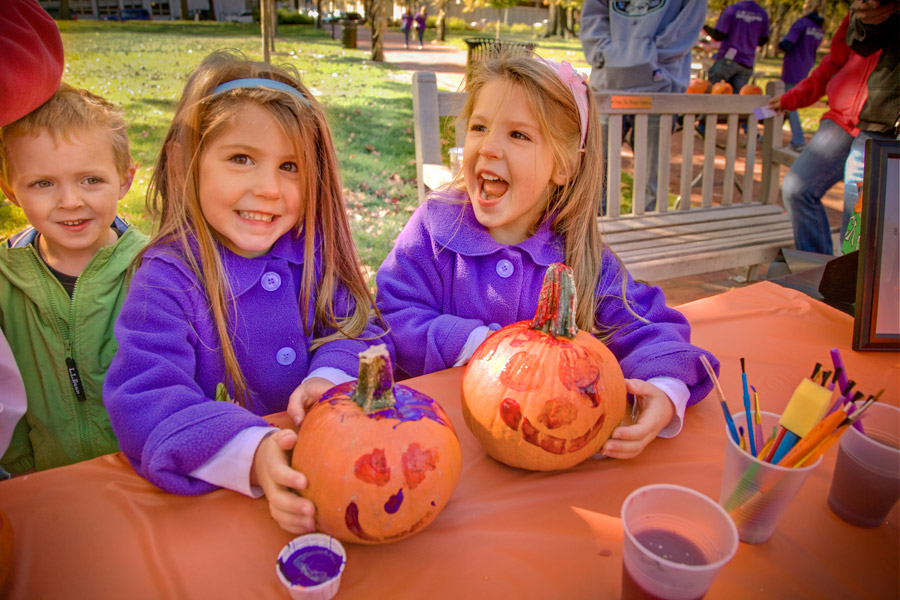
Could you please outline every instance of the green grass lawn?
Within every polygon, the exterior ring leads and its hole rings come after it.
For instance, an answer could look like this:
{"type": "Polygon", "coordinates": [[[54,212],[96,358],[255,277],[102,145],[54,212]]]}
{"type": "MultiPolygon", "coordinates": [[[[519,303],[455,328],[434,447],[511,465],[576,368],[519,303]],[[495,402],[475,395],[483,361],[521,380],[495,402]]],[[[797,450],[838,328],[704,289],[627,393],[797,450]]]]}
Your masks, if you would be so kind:
{"type": "MultiPolygon", "coordinates": [[[[273,63],[293,65],[326,108],[344,180],[350,222],[364,263],[374,270],[380,264],[417,203],[410,85],[392,78],[392,65],[369,62],[366,51],[341,49],[340,40],[331,40],[329,30],[316,30],[309,26],[280,26],[273,63]]],[[[257,61],[262,57],[258,25],[220,23],[128,22],[124,24],[92,21],[60,22],[66,57],[64,80],[75,86],[88,88],[124,108],[132,142],[132,153],[139,166],[133,187],[120,204],[120,213],[148,234],[154,226],[144,214],[144,198],[151,171],[187,74],[209,53],[222,48],[240,52],[257,61]]],[[[23,213],[12,205],[0,206],[0,239],[27,225],[23,213]]]]}

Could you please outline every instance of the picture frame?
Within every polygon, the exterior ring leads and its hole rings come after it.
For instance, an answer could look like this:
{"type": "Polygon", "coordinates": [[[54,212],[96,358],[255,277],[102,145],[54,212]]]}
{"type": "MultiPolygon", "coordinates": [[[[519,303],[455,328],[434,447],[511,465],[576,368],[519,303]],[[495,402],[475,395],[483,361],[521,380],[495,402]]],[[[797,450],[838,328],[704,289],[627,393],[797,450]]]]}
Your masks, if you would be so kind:
{"type": "Polygon", "coordinates": [[[861,351],[900,351],[900,141],[868,139],[866,143],[861,224],[854,323],[853,349],[861,351]]]}

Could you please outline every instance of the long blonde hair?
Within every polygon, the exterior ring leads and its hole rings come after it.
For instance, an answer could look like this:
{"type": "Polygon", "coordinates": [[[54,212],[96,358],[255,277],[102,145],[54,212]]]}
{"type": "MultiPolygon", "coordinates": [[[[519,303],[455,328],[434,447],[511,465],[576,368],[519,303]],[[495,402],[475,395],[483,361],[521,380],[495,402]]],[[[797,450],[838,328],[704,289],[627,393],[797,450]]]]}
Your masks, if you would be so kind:
{"type": "Polygon", "coordinates": [[[501,78],[516,84],[528,103],[553,154],[555,163],[566,171],[566,183],[560,186],[552,183],[544,218],[553,218],[552,229],[565,239],[565,261],[574,271],[577,296],[576,320],[579,328],[591,332],[598,332],[595,316],[597,305],[596,291],[601,269],[603,246],[597,222],[597,213],[603,181],[602,140],[599,116],[593,95],[588,89],[588,124],[583,150],[579,149],[581,134],[579,114],[572,91],[546,63],[530,56],[516,55],[503,50],[489,54],[476,64],[466,86],[467,98],[460,116],[460,122],[466,122],[472,114],[479,92],[488,82],[501,78]]]}
{"type": "Polygon", "coordinates": [[[189,77],[152,176],[147,198],[148,212],[159,220],[158,229],[147,248],[174,242],[180,244],[184,260],[203,284],[221,343],[226,373],[226,384],[232,383],[235,401],[244,406],[248,393],[247,384],[236,357],[228,326],[227,302],[231,299],[230,288],[216,241],[216,234],[203,215],[199,200],[199,157],[209,143],[230,125],[248,103],[258,105],[269,112],[293,144],[301,171],[308,176],[300,179],[300,196],[305,202],[302,219],[296,225],[294,235],[304,232],[304,260],[299,302],[299,313],[307,336],[318,324],[338,329],[334,334],[313,340],[312,349],[332,339],[357,337],[363,332],[372,315],[372,297],[359,269],[358,258],[346,217],[339,170],[329,128],[323,110],[295,73],[288,69],[250,61],[228,53],[216,52],[205,58],[189,77]],[[305,100],[288,93],[262,87],[239,88],[212,96],[213,90],[222,83],[245,78],[263,78],[287,84],[300,92],[305,100]],[[333,297],[339,285],[345,285],[355,302],[352,314],[336,316],[333,297]],[[316,298],[313,323],[307,323],[306,308],[314,291],[316,298]],[[191,247],[192,239],[199,250],[199,263],[191,247]],[[316,240],[318,236],[321,255],[316,261],[316,240]],[[322,273],[315,273],[317,263],[322,273]]]}

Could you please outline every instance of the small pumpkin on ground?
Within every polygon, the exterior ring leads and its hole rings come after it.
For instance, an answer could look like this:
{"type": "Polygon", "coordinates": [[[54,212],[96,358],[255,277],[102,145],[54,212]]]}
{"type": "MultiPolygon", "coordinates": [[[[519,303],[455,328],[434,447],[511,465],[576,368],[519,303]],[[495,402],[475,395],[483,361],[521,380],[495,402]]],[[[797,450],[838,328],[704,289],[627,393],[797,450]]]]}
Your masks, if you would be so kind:
{"type": "Polygon", "coordinates": [[[534,319],[513,323],[492,334],[474,353],[463,375],[462,408],[466,424],[490,456],[510,466],[543,471],[569,468],[596,453],[624,417],[626,402],[625,382],[620,366],[611,351],[599,340],[575,325],[576,302],[574,281],[571,268],[555,262],[547,269],[534,319]]]}
{"type": "Polygon", "coordinates": [[[711,84],[708,80],[703,79],[699,78],[696,78],[691,80],[690,84],[688,85],[687,92],[689,94],[704,94],[709,92],[711,84]]]}
{"type": "Polygon", "coordinates": [[[723,81],[719,81],[712,85],[710,93],[715,94],[733,94],[733,88],[729,82],[723,81]]]}
{"type": "Polygon", "coordinates": [[[458,482],[462,466],[461,451],[456,433],[447,415],[439,404],[424,394],[393,382],[390,358],[384,344],[360,352],[359,380],[333,387],[310,409],[301,425],[291,464],[308,478],[308,488],[301,493],[315,504],[317,529],[342,541],[369,544],[395,542],[420,531],[432,521],[448,502],[458,482]]]}

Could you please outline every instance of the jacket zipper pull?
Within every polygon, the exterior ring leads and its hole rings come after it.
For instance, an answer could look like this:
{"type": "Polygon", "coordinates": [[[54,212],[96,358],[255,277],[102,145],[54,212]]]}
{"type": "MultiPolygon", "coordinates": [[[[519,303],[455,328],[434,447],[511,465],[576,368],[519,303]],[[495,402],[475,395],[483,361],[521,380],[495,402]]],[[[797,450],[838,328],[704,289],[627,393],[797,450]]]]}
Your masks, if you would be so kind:
{"type": "Polygon", "coordinates": [[[86,397],[76,363],[71,357],[66,357],[66,363],[69,377],[75,394],[78,400],[82,402],[86,401],[86,397]]]}

